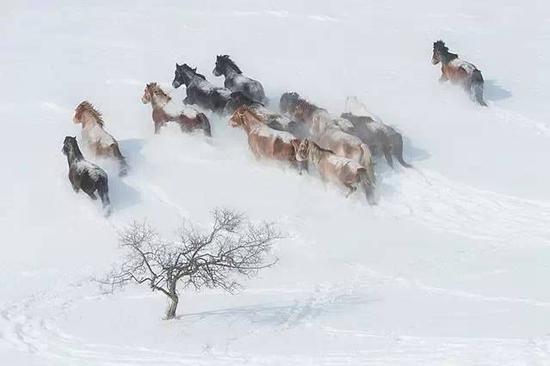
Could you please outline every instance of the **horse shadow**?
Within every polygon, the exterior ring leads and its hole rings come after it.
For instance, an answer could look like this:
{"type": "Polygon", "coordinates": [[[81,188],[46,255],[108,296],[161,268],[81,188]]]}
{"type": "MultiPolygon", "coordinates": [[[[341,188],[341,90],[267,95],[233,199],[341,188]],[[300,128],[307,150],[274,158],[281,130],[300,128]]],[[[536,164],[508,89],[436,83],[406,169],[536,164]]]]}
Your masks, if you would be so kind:
{"type": "Polygon", "coordinates": [[[124,155],[130,162],[130,164],[141,161],[143,156],[142,151],[145,144],[145,139],[134,138],[134,139],[119,140],[118,142],[124,155]]]}
{"type": "Polygon", "coordinates": [[[415,162],[426,160],[432,155],[427,151],[414,145],[411,140],[407,137],[403,135],[404,157],[405,161],[410,162],[412,165],[415,162]]]}
{"type": "MultiPolygon", "coordinates": [[[[110,196],[112,205],[115,210],[122,210],[137,205],[142,201],[140,192],[125,182],[125,177],[120,177],[116,174],[111,174],[109,178],[110,180],[110,196]]],[[[140,161],[143,161],[142,151],[145,144],[145,139],[128,139],[126,140],[119,140],[119,145],[124,155],[127,159],[129,164],[129,175],[132,176],[132,170],[138,166],[140,161]]]]}
{"type": "Polygon", "coordinates": [[[512,96],[512,93],[508,90],[500,86],[496,80],[484,80],[484,95],[485,99],[493,101],[501,100],[506,99],[512,96]]]}
{"type": "Polygon", "coordinates": [[[114,210],[119,211],[123,210],[136,205],[142,201],[140,192],[129,185],[125,182],[123,177],[114,176],[110,178],[110,186],[109,192],[112,206],[114,210]]]}

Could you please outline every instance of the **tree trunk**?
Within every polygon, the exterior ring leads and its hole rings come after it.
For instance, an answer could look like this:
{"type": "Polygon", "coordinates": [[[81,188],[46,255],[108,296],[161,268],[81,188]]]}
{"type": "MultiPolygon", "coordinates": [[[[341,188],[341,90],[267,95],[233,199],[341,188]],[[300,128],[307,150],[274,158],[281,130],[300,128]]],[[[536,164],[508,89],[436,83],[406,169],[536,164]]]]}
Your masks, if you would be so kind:
{"type": "Polygon", "coordinates": [[[166,312],[166,320],[174,319],[176,316],[176,312],[178,304],[179,298],[177,295],[173,295],[169,297],[170,301],[168,308],[166,312]]]}

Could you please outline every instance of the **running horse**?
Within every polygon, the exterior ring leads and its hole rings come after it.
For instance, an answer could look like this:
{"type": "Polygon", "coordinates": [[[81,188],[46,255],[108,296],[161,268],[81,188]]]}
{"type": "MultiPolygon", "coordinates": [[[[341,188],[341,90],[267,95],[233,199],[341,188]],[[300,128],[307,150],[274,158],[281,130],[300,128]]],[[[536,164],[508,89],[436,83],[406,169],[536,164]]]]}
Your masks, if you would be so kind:
{"type": "Polygon", "coordinates": [[[63,143],[62,152],[67,158],[69,170],[68,177],[74,191],[77,193],[81,190],[85,192],[92,200],[97,200],[96,191],[102,202],[105,215],[108,216],[111,212],[111,205],[109,197],[108,178],[107,173],[97,165],[86,160],[79,148],[76,137],[66,136],[63,143]]]}
{"type": "Polygon", "coordinates": [[[241,92],[250,99],[266,105],[268,101],[265,95],[264,89],[261,83],[258,81],[243,75],[239,67],[230,59],[229,55],[222,55],[217,56],[215,66],[212,72],[214,76],[219,76],[223,75],[225,77],[224,86],[234,92],[241,92]]]}
{"type": "Polygon", "coordinates": [[[352,123],[342,118],[337,119],[333,119],[324,108],[320,108],[301,97],[298,93],[292,92],[282,94],[280,101],[280,110],[295,121],[303,123],[308,127],[311,134],[311,139],[322,148],[329,150],[338,155],[354,160],[366,168],[369,180],[373,186],[376,180],[372,155],[368,145],[364,144],[357,136],[352,135],[353,129],[352,123]]]}
{"type": "Polygon", "coordinates": [[[186,97],[183,102],[186,104],[195,104],[202,108],[221,114],[224,113],[224,109],[231,96],[231,91],[225,88],[217,87],[207,81],[205,76],[197,72],[196,68],[192,68],[186,64],[180,65],[176,63],[175,76],[172,85],[175,89],[182,85],[186,85],[186,97]]]}
{"type": "Polygon", "coordinates": [[[359,138],[368,145],[373,155],[384,155],[388,165],[393,168],[393,157],[395,157],[402,166],[408,168],[413,167],[403,160],[403,138],[401,134],[392,127],[384,123],[381,119],[370,113],[364,104],[355,97],[348,97],[346,100],[346,112],[341,114],[341,117],[349,121],[353,124],[354,130],[353,134],[359,138]]]}
{"type": "Polygon", "coordinates": [[[483,98],[483,94],[484,80],[480,71],[474,65],[459,58],[457,54],[451,53],[443,41],[439,40],[433,44],[432,64],[435,65],[442,63],[441,68],[442,74],[439,80],[440,82],[451,81],[452,83],[461,85],[470,96],[473,99],[482,106],[487,106],[483,98]]]}
{"type": "Polygon", "coordinates": [[[358,187],[362,188],[365,194],[367,200],[370,205],[376,204],[374,197],[373,185],[368,178],[367,169],[355,161],[335,154],[330,150],[322,148],[312,141],[305,139],[301,141],[297,140],[292,141],[296,152],[296,159],[300,162],[307,162],[316,167],[324,181],[330,181],[348,188],[348,192],[346,197],[356,191],[358,187]]]}
{"type": "Polygon", "coordinates": [[[104,121],[100,112],[88,101],[83,101],[76,107],[73,119],[73,123],[82,125],[81,135],[86,148],[95,155],[109,157],[116,159],[119,164],[119,176],[123,176],[127,174],[128,166],[126,159],[121,152],[118,143],[115,138],[104,129],[104,121]]]}
{"type": "Polygon", "coordinates": [[[186,107],[182,110],[178,110],[174,112],[169,111],[168,105],[171,101],[171,97],[163,91],[161,87],[155,82],[146,84],[142,98],[144,104],[151,104],[152,108],[152,118],[154,122],[155,130],[155,135],[160,132],[161,127],[165,126],[167,122],[175,122],[179,124],[180,128],[183,132],[189,132],[196,129],[202,129],[206,136],[211,136],[211,127],[208,119],[205,114],[201,113],[190,107],[186,107]]]}
{"type": "Polygon", "coordinates": [[[296,167],[301,171],[303,166],[296,161],[296,152],[293,145],[293,141],[299,141],[290,132],[276,130],[269,127],[263,117],[247,106],[240,106],[234,113],[229,121],[231,127],[242,127],[248,136],[248,142],[250,149],[256,158],[265,158],[284,162],[296,167]]]}

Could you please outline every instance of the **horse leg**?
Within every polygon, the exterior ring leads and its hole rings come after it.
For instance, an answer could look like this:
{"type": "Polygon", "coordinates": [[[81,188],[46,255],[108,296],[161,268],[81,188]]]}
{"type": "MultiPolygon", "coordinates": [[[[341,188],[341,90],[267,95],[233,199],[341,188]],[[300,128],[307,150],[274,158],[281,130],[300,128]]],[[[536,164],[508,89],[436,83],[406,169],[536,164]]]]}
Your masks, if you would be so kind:
{"type": "Polygon", "coordinates": [[[364,191],[366,198],[367,202],[371,205],[375,205],[376,203],[374,196],[373,185],[369,182],[368,177],[366,171],[364,171],[360,173],[360,182],[364,191]]]}
{"type": "Polygon", "coordinates": [[[307,172],[308,172],[308,161],[306,160],[298,162],[298,164],[299,174],[302,175],[304,171],[307,172]]]}
{"type": "Polygon", "coordinates": [[[390,145],[385,145],[383,149],[384,155],[385,158],[390,167],[392,168],[394,167],[393,163],[392,152],[392,146],[390,145]]]}
{"type": "Polygon", "coordinates": [[[104,178],[106,179],[100,179],[97,184],[97,191],[102,202],[102,205],[105,211],[106,216],[110,215],[111,211],[111,205],[109,197],[108,181],[106,177],[104,178]]]}
{"type": "Polygon", "coordinates": [[[112,152],[115,158],[118,160],[119,164],[119,176],[125,176],[127,173],[128,169],[128,165],[126,159],[122,154],[117,143],[116,143],[112,145],[112,152]]]}
{"type": "Polygon", "coordinates": [[[163,124],[164,123],[160,122],[155,121],[154,124],[154,132],[155,134],[159,134],[161,128],[163,124]]]}
{"type": "Polygon", "coordinates": [[[78,180],[73,171],[70,171],[68,176],[73,189],[75,193],[78,193],[80,189],[78,180]]]}
{"type": "Polygon", "coordinates": [[[83,191],[93,200],[97,200],[97,196],[95,194],[96,188],[94,184],[91,182],[87,182],[90,184],[85,184],[82,188],[83,191]]]}
{"type": "Polygon", "coordinates": [[[212,136],[211,131],[211,126],[209,121],[205,114],[201,113],[200,113],[195,117],[199,120],[201,128],[203,131],[205,136],[211,137],[212,136]]]}
{"type": "Polygon", "coordinates": [[[483,96],[484,81],[480,71],[474,72],[470,93],[471,91],[471,93],[476,102],[483,106],[487,106],[486,102],[484,101],[483,96]]]}
{"type": "Polygon", "coordinates": [[[346,195],[346,199],[347,198],[353,193],[357,190],[357,187],[350,183],[344,183],[344,184],[349,190],[346,195]]]}

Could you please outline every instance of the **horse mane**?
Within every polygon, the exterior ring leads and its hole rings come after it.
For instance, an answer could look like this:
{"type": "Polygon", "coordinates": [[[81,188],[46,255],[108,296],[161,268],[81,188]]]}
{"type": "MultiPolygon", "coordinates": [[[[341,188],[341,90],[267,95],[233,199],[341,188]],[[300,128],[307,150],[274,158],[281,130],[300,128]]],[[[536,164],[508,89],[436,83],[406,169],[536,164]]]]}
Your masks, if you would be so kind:
{"type": "Polygon", "coordinates": [[[169,100],[170,102],[171,98],[156,82],[154,82],[147,84],[148,89],[149,88],[151,88],[155,91],[160,92],[158,93],[162,95],[160,96],[167,98],[168,102],[169,100]]]}
{"type": "Polygon", "coordinates": [[[293,107],[294,109],[299,107],[300,108],[301,108],[303,112],[308,114],[309,115],[313,114],[316,111],[321,109],[321,108],[308,101],[307,100],[300,97],[300,98],[296,100],[296,102],[293,107]]]}
{"type": "Polygon", "coordinates": [[[447,60],[452,60],[458,58],[458,55],[454,53],[449,52],[449,49],[442,40],[437,40],[439,41],[434,42],[433,46],[434,50],[439,52],[445,56],[447,60]]]}
{"type": "Polygon", "coordinates": [[[311,140],[308,140],[310,145],[311,143],[318,151],[332,153],[330,154],[335,154],[332,150],[325,148],[322,147],[318,145],[318,144],[311,140]]]}
{"type": "Polygon", "coordinates": [[[235,64],[235,62],[231,60],[229,55],[220,55],[222,56],[217,56],[218,61],[222,62],[232,67],[238,74],[242,74],[242,72],[239,67],[235,64]]]}
{"type": "Polygon", "coordinates": [[[76,139],[76,137],[66,136],[64,140],[64,145],[68,143],[72,148],[74,155],[75,153],[75,158],[78,160],[83,160],[84,158],[82,153],[78,145],[78,143],[76,139]]]}
{"type": "Polygon", "coordinates": [[[104,121],[102,117],[102,114],[89,102],[85,100],[78,105],[76,109],[75,118],[80,119],[83,113],[86,112],[90,113],[97,123],[102,127],[104,126],[104,121]]]}
{"type": "Polygon", "coordinates": [[[195,71],[195,73],[194,71],[195,75],[203,79],[204,80],[206,80],[206,77],[202,74],[199,73],[195,71]]]}
{"type": "Polygon", "coordinates": [[[196,76],[200,77],[201,79],[206,80],[206,78],[203,74],[199,74],[196,67],[194,68],[186,64],[184,64],[180,66],[177,64],[176,63],[176,67],[180,68],[180,67],[190,71],[196,76]]]}

